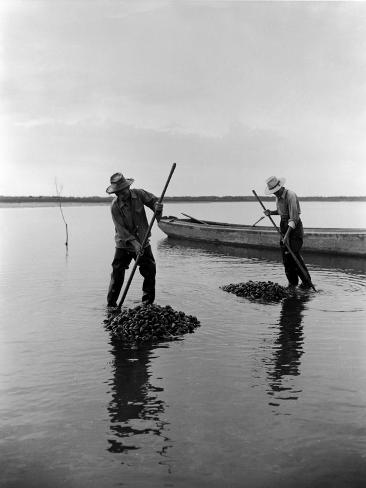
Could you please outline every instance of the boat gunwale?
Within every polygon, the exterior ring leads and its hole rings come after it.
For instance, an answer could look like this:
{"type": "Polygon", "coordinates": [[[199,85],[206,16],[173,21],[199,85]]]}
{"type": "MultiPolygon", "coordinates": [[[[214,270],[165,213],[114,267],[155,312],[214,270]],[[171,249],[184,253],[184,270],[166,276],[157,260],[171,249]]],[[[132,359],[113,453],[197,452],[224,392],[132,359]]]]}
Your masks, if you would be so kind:
{"type": "MultiPolygon", "coordinates": [[[[261,226],[255,227],[251,225],[241,224],[234,224],[222,222],[204,221],[208,226],[188,219],[182,219],[174,217],[167,217],[163,216],[159,223],[164,223],[170,225],[181,225],[187,227],[193,227],[191,228],[199,227],[203,229],[222,230],[228,230],[232,229],[237,230],[250,231],[256,233],[262,232],[265,233],[269,232],[272,233],[276,231],[272,226],[261,226]]],[[[328,228],[304,227],[305,234],[320,234],[324,235],[328,234],[330,235],[334,234],[353,235],[366,235],[366,229],[360,228],[328,228]]]]}

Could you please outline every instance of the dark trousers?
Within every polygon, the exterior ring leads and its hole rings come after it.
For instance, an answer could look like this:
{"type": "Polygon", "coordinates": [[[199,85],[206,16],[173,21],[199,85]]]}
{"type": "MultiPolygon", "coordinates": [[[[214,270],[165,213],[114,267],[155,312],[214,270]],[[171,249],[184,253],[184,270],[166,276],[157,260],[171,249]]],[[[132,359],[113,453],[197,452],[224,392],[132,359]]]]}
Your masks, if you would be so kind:
{"type": "MultiPolygon", "coordinates": [[[[296,286],[299,282],[299,277],[303,283],[306,284],[310,283],[308,277],[300,270],[292,256],[282,241],[280,243],[283,262],[286,276],[290,285],[296,286]]],[[[301,220],[295,229],[290,232],[289,241],[289,245],[293,253],[296,257],[302,267],[306,270],[306,266],[300,253],[303,243],[303,230],[301,220]]],[[[286,233],[288,227],[287,222],[281,220],[280,228],[283,235],[286,233]]]]}
{"type": "MultiPolygon", "coordinates": [[[[123,284],[125,275],[125,270],[128,269],[132,259],[136,260],[136,252],[124,249],[116,248],[114,258],[112,264],[112,270],[110,283],[108,291],[107,300],[108,306],[115,306],[123,284]]],[[[143,293],[142,300],[153,304],[155,297],[155,286],[156,266],[153,254],[152,253],[151,246],[147,246],[144,251],[143,255],[139,259],[138,265],[140,273],[144,278],[142,287],[143,293]]]]}

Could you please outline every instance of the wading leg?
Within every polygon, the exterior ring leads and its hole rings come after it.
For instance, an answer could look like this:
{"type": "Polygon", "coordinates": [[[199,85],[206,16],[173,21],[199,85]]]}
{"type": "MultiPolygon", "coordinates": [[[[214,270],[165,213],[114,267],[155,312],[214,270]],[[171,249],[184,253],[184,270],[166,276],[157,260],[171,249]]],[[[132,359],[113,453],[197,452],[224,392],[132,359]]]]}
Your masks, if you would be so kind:
{"type": "Polygon", "coordinates": [[[116,248],[114,258],[112,264],[112,269],[111,278],[108,291],[107,298],[107,305],[113,307],[117,306],[117,300],[124,282],[125,270],[128,268],[133,256],[131,253],[123,249],[116,248]]]}
{"type": "Polygon", "coordinates": [[[143,292],[142,301],[146,303],[152,304],[155,299],[155,288],[156,266],[154,258],[152,253],[151,246],[145,247],[144,253],[141,257],[139,261],[139,270],[144,279],[142,288],[143,292]]]}
{"type": "Polygon", "coordinates": [[[285,273],[289,283],[289,285],[293,286],[297,286],[298,284],[298,275],[296,263],[294,261],[291,255],[284,244],[281,241],[281,248],[282,258],[285,270],[285,273]]]}

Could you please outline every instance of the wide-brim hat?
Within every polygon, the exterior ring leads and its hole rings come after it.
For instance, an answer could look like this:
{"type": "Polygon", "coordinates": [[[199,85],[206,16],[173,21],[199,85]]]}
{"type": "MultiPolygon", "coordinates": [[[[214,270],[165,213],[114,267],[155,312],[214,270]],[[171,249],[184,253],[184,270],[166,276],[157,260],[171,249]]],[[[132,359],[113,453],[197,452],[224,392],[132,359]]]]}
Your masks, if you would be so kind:
{"type": "Polygon", "coordinates": [[[286,179],[282,177],[280,178],[275,177],[277,176],[272,176],[265,181],[267,185],[265,189],[265,194],[268,195],[272,194],[276,192],[281,188],[283,187],[286,180],[286,179]]]}
{"type": "Polygon", "coordinates": [[[130,186],[134,181],[134,179],[129,178],[125,178],[122,173],[114,173],[110,178],[110,186],[107,187],[106,192],[109,194],[115,193],[130,187],[130,186]]]}

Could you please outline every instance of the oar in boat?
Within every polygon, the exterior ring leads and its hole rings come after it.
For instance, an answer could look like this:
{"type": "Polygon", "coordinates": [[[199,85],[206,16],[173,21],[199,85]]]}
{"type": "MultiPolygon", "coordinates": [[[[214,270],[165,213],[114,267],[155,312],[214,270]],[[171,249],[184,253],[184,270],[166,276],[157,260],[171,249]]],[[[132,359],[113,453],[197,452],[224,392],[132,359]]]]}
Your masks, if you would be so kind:
{"type": "MultiPolygon", "coordinates": [[[[291,249],[288,243],[284,243],[287,249],[290,253],[296,264],[300,270],[307,279],[308,282],[315,292],[316,290],[311,280],[311,278],[306,266],[302,266],[301,264],[291,249]]],[[[280,230],[270,215],[268,215],[268,217],[282,238],[284,237],[280,230]]],[[[265,211],[266,209],[263,203],[255,191],[256,190],[252,190],[253,193],[260,204],[265,211]]]]}
{"type": "Polygon", "coordinates": [[[187,214],[181,212],[181,214],[193,221],[193,222],[202,224],[207,225],[208,225],[207,222],[197,219],[187,214]]]}
{"type": "MultiPolygon", "coordinates": [[[[150,222],[148,229],[141,245],[141,251],[137,254],[136,259],[123,293],[120,301],[117,308],[121,308],[126,296],[133,278],[141,256],[142,256],[144,248],[149,236],[151,230],[156,218],[156,211],[154,211],[154,214],[150,222]]],[[[171,170],[163,190],[161,195],[157,203],[162,203],[166,191],[169,184],[174,171],[176,167],[176,163],[173,163],[171,170]]]]}
{"type": "Polygon", "coordinates": [[[257,224],[266,217],[264,216],[263,216],[257,220],[253,225],[252,223],[252,227],[253,227],[257,224]]]}

